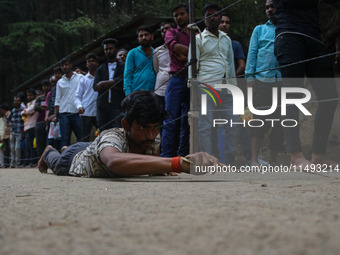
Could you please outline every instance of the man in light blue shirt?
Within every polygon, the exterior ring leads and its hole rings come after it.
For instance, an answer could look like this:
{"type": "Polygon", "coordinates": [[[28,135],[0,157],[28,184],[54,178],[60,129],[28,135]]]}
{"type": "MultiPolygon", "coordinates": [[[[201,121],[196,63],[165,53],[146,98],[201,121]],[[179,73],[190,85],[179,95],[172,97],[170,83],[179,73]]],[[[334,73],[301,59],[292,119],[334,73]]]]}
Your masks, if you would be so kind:
{"type": "MultiPolygon", "coordinates": [[[[276,20],[274,15],[275,9],[271,0],[267,0],[265,5],[266,9],[266,14],[269,19],[265,24],[256,26],[251,37],[245,73],[246,74],[247,86],[253,88],[253,104],[256,109],[263,107],[269,109],[272,104],[272,90],[275,86],[278,88],[278,94],[280,94],[281,80],[281,74],[278,69],[272,70],[268,70],[279,66],[278,62],[274,54],[274,45],[276,24],[276,20]],[[259,71],[267,70],[268,71],[260,72],[259,71]]],[[[252,150],[251,163],[252,166],[260,166],[258,160],[258,156],[263,138],[265,134],[270,129],[271,123],[264,121],[265,124],[261,127],[255,127],[251,128],[251,152],[252,150]]],[[[276,158],[279,151],[282,150],[284,138],[282,127],[277,124],[272,127],[270,137],[270,142],[269,146],[271,150],[271,156],[270,163],[276,164],[276,158]]],[[[254,115],[254,119],[280,119],[280,108],[278,108],[272,115],[262,116],[254,115]]]]}
{"type": "Polygon", "coordinates": [[[125,95],[129,95],[134,91],[144,90],[153,91],[155,86],[156,76],[153,67],[153,59],[152,57],[154,49],[150,46],[153,40],[153,35],[149,27],[144,26],[140,26],[137,31],[137,39],[140,45],[137,47],[129,51],[125,64],[124,79],[124,89],[125,95]]]}

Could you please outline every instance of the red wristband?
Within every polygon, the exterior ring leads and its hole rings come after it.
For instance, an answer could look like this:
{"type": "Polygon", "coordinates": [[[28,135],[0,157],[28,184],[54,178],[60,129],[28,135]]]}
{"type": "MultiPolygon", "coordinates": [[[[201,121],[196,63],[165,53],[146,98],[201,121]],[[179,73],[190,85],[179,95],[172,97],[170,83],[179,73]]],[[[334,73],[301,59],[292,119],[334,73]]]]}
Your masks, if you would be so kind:
{"type": "Polygon", "coordinates": [[[180,173],[180,160],[181,156],[176,156],[178,157],[174,157],[173,156],[171,165],[174,172],[180,173]]]}

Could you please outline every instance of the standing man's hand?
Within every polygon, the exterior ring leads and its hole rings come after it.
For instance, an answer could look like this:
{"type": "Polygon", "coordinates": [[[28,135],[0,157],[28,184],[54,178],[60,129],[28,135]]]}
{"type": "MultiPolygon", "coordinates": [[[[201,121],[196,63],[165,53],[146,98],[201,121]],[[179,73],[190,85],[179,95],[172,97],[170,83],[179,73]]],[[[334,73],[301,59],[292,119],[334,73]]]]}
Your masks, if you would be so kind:
{"type": "Polygon", "coordinates": [[[85,110],[83,107],[79,107],[78,109],[78,113],[81,114],[82,114],[86,111],[85,110]]]}

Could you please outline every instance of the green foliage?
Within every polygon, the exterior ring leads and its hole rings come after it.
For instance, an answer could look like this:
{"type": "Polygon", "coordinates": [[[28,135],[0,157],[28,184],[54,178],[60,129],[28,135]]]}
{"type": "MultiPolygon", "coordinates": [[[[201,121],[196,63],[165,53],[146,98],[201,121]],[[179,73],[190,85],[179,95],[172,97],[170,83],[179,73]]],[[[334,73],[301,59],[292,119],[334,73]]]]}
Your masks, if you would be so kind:
{"type": "Polygon", "coordinates": [[[78,36],[82,34],[84,30],[91,30],[95,28],[96,27],[96,23],[90,18],[86,16],[81,16],[74,20],[68,21],[64,21],[60,19],[55,20],[55,24],[58,28],[58,33],[68,36],[78,36]]]}
{"type": "MultiPolygon", "coordinates": [[[[123,24],[132,19],[135,15],[172,17],[171,9],[176,4],[183,1],[173,0],[83,0],[51,0],[47,1],[29,0],[0,0],[0,53],[2,57],[0,61],[0,95],[6,95],[12,89],[35,75],[43,69],[53,64],[58,60],[92,40],[123,24]]],[[[232,20],[232,38],[240,40],[243,45],[247,46],[253,28],[257,25],[266,22],[264,7],[265,0],[244,0],[226,11],[232,20]]],[[[216,2],[223,8],[237,1],[235,0],[219,0],[213,1],[195,0],[196,6],[195,10],[197,18],[201,18],[203,7],[206,2],[216,2]]]]}

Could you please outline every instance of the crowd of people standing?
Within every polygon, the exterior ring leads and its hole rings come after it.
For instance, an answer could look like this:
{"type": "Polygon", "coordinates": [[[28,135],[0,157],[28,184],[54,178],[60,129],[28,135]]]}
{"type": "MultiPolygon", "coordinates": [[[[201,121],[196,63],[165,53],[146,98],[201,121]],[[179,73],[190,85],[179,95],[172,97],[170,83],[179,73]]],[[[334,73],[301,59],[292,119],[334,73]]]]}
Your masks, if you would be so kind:
{"type": "MultiPolygon", "coordinates": [[[[61,150],[70,145],[72,130],[78,142],[89,142],[92,130],[98,129],[102,132],[108,129],[121,127],[122,114],[121,103],[123,99],[134,91],[147,90],[155,93],[161,106],[165,113],[160,137],[161,143],[161,157],[186,156],[189,152],[189,129],[188,116],[190,97],[188,82],[189,75],[188,68],[190,42],[189,17],[188,5],[182,3],[175,6],[171,11],[175,24],[166,21],[160,24],[160,31],[165,43],[156,49],[152,47],[154,36],[149,27],[143,26],[139,27],[136,34],[139,46],[130,50],[118,49],[119,42],[112,38],[105,39],[102,44],[107,60],[100,65],[97,55],[91,53],[86,56],[87,73],[75,70],[70,59],[66,58],[61,60],[60,67],[55,68],[53,76],[48,80],[41,81],[41,92],[29,88],[26,99],[18,96],[14,97],[12,110],[7,104],[0,105],[1,119],[3,127],[2,141],[3,145],[3,166],[17,167],[26,166],[34,167],[47,144],[61,150]],[[25,149],[21,148],[24,136],[25,149]]],[[[288,54],[294,54],[280,44],[283,39],[293,43],[296,39],[315,37],[319,38],[314,28],[305,27],[309,37],[298,35],[299,28],[287,19],[305,21],[288,10],[299,7],[301,17],[317,5],[317,1],[310,1],[306,6],[289,1],[283,4],[278,1],[266,0],[265,10],[268,20],[265,24],[257,26],[254,30],[250,42],[248,58],[244,55],[241,44],[228,36],[231,22],[227,14],[220,13],[220,7],[215,4],[209,4],[204,7],[205,30],[196,36],[197,66],[197,79],[201,82],[218,79],[227,80],[245,74],[247,85],[255,90],[254,105],[260,107],[271,105],[271,89],[275,87],[290,86],[284,79],[293,75],[303,77],[303,73],[296,74],[291,70],[281,71],[277,69],[265,72],[260,71],[278,67],[296,59],[287,59],[288,54]],[[280,34],[279,40],[274,39],[280,34]]],[[[235,152],[238,142],[242,144],[245,157],[250,165],[259,165],[264,163],[258,158],[263,138],[270,128],[266,126],[248,131],[244,129],[227,127],[220,132],[208,126],[214,116],[212,112],[199,119],[200,150],[219,157],[221,161],[230,164],[235,164],[235,152]],[[217,153],[212,143],[214,137],[224,140],[224,144],[217,153]]],[[[301,154],[301,144],[296,141],[298,130],[285,130],[272,127],[270,145],[272,152],[270,163],[275,164],[278,152],[283,149],[284,139],[288,147],[288,151],[292,156],[292,162],[307,164],[308,162],[301,154]]],[[[324,162],[324,140],[328,138],[329,128],[317,131],[317,143],[314,147],[314,161],[324,162]]],[[[232,108],[233,100],[230,93],[222,89],[220,95],[225,105],[232,108]]],[[[336,103],[321,106],[321,111],[331,105],[332,112],[328,111],[327,120],[332,120],[336,103]]],[[[329,96],[335,96],[334,86],[329,85],[329,96]]],[[[230,116],[226,113],[225,118],[238,120],[240,116],[230,116]]],[[[291,109],[290,114],[295,116],[296,109],[291,109]]],[[[279,113],[275,112],[272,117],[280,118],[279,113]]],[[[327,76],[331,76],[332,72],[327,72],[327,76]]],[[[306,47],[301,43],[300,48],[306,47]]],[[[314,13],[307,13],[311,15],[318,15],[314,13]]]]}

